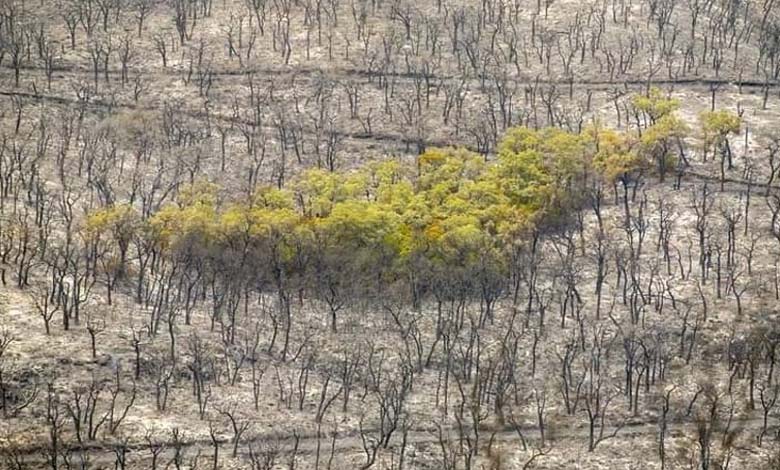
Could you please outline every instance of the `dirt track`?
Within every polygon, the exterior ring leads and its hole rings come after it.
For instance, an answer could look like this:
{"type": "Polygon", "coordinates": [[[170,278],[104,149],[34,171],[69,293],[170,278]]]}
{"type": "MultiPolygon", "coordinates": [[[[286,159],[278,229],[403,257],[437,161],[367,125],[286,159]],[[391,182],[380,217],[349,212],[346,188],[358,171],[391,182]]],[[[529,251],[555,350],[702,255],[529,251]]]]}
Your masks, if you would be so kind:
{"type": "MultiPolygon", "coordinates": [[[[364,452],[360,433],[356,430],[338,434],[334,445],[331,432],[323,428],[320,440],[315,433],[298,434],[297,455],[315,455],[319,451],[322,460],[333,450],[339,454],[360,454],[364,452]]],[[[530,447],[541,438],[537,427],[514,428],[507,426],[499,430],[488,427],[481,427],[479,434],[480,449],[490,442],[521,447],[525,444],[530,447]]],[[[292,435],[284,436],[265,434],[241,440],[238,455],[249,459],[251,447],[256,455],[263,445],[272,445],[282,453],[290,455],[293,451],[295,439],[292,435]]],[[[636,421],[628,421],[622,425],[605,427],[603,435],[618,437],[622,439],[644,436],[658,436],[659,424],[636,421]]],[[[70,447],[77,462],[80,452],[88,452],[90,463],[101,468],[113,467],[116,460],[114,449],[97,443],[70,447]]],[[[439,446],[439,429],[417,427],[408,430],[405,441],[407,447],[439,446]]],[[[547,430],[546,441],[557,441],[574,440],[586,445],[589,435],[589,429],[585,425],[571,428],[547,430]]],[[[181,442],[179,449],[185,460],[196,455],[206,456],[213,453],[212,441],[203,439],[181,442]]],[[[683,417],[682,419],[670,420],[667,425],[667,436],[674,437],[686,434],[693,436],[697,431],[697,423],[693,418],[683,417]]],[[[752,432],[757,436],[763,425],[761,418],[732,418],[728,426],[729,430],[740,432],[752,432]]],[[[45,464],[41,446],[36,446],[19,451],[27,463],[45,464]]],[[[146,445],[127,446],[128,461],[139,459],[151,459],[150,447],[146,445]]],[[[157,462],[164,466],[175,459],[176,450],[169,441],[158,455],[157,462]]],[[[394,433],[388,449],[398,453],[402,444],[402,430],[394,433]]],[[[221,453],[226,455],[232,453],[232,440],[218,437],[221,453]]],[[[440,430],[445,440],[453,441],[457,439],[458,433],[457,428],[451,427],[440,430]]],[[[767,433],[770,437],[780,423],[777,418],[770,418],[767,433]]],[[[716,424],[716,432],[726,430],[726,422],[716,424]]],[[[376,429],[365,429],[367,436],[376,434],[376,429]]],[[[377,442],[367,437],[366,441],[369,448],[377,442]]],[[[600,434],[597,427],[594,434],[600,434]]],[[[136,465],[142,464],[135,460],[136,465]]]]}

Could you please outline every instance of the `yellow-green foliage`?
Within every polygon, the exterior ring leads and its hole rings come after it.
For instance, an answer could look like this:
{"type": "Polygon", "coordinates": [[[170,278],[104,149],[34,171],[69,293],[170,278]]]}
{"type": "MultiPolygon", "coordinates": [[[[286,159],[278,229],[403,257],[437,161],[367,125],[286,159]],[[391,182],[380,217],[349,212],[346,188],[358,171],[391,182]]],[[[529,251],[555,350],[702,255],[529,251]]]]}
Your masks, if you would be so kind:
{"type": "Polygon", "coordinates": [[[175,205],[168,205],[156,213],[149,221],[149,226],[156,240],[162,248],[170,248],[174,246],[205,245],[213,239],[216,233],[217,207],[216,188],[212,185],[202,184],[183,188],[175,205]]]}
{"type": "Polygon", "coordinates": [[[596,170],[600,172],[607,181],[624,180],[632,175],[645,169],[648,164],[635,151],[636,141],[631,137],[611,129],[605,129],[596,124],[585,130],[595,144],[595,154],[593,158],[593,164],[596,170]]]}
{"type": "Polygon", "coordinates": [[[703,141],[705,149],[720,146],[725,142],[729,135],[736,134],[740,132],[742,121],[740,117],[733,113],[728,111],[715,111],[711,112],[704,112],[699,115],[699,118],[703,136],[703,141]]]}
{"type": "Polygon", "coordinates": [[[653,123],[662,118],[675,112],[679,107],[679,101],[671,98],[666,98],[661,90],[656,87],[652,87],[647,95],[637,95],[632,98],[632,104],[634,108],[648,116],[653,123]]]}
{"type": "Polygon", "coordinates": [[[94,238],[100,238],[106,236],[111,236],[117,239],[132,239],[140,223],[140,219],[132,206],[125,204],[121,205],[114,205],[97,210],[89,214],[86,220],[85,227],[87,234],[94,238]]]}
{"type": "Polygon", "coordinates": [[[640,139],[638,151],[641,157],[648,161],[654,161],[656,165],[660,178],[663,180],[665,173],[677,162],[676,153],[677,145],[688,135],[689,129],[685,122],[675,114],[666,114],[661,117],[652,125],[645,130],[640,139]]]}
{"type": "Polygon", "coordinates": [[[700,114],[700,120],[704,133],[710,135],[726,135],[739,133],[741,126],[741,118],[730,111],[720,111],[704,112],[700,114]]]}
{"type": "MultiPolygon", "coordinates": [[[[430,149],[419,157],[415,168],[392,161],[372,164],[359,171],[340,173],[312,170],[305,172],[286,189],[261,189],[247,201],[222,204],[214,185],[199,183],[181,189],[176,202],[158,211],[147,223],[162,250],[206,253],[213,257],[225,252],[264,253],[268,260],[291,263],[296,250],[308,250],[321,256],[346,258],[367,268],[392,258],[394,266],[403,266],[408,259],[427,259],[434,267],[460,266],[464,268],[489,265],[498,270],[504,265],[504,248],[553,208],[558,211],[572,185],[584,179],[590,168],[595,146],[593,136],[573,134],[557,129],[534,130],[519,128],[510,131],[501,144],[497,162],[486,163],[483,157],[467,150],[454,148],[430,149]]],[[[93,216],[96,222],[105,217],[99,212],[93,216]]]]}
{"type": "Polygon", "coordinates": [[[85,221],[83,233],[87,239],[103,252],[103,268],[117,269],[121,272],[124,272],[126,257],[130,244],[143,228],[141,218],[131,205],[127,204],[108,206],[90,213],[85,221]]]}
{"type": "Polygon", "coordinates": [[[654,117],[655,123],[640,136],[603,128],[597,122],[579,134],[551,128],[536,130],[520,127],[509,130],[499,145],[497,157],[494,161],[462,148],[430,148],[412,166],[393,161],[370,164],[357,171],[338,173],[316,170],[305,171],[285,189],[262,188],[244,201],[221,201],[219,188],[206,182],[181,188],[175,203],[162,208],[139,229],[140,219],[129,206],[116,206],[94,212],[86,224],[93,233],[144,233],[165,253],[179,253],[243,267],[248,257],[255,266],[275,266],[275,273],[294,272],[302,264],[315,262],[320,277],[326,268],[346,271],[415,270],[423,266],[433,271],[454,273],[468,279],[475,272],[505,273],[508,250],[531,229],[574,208],[586,186],[598,178],[609,183],[639,177],[655,154],[671,152],[670,140],[684,135],[688,128],[674,115],[675,102],[663,99],[654,90],[649,98],[635,99],[635,105],[654,117]]]}

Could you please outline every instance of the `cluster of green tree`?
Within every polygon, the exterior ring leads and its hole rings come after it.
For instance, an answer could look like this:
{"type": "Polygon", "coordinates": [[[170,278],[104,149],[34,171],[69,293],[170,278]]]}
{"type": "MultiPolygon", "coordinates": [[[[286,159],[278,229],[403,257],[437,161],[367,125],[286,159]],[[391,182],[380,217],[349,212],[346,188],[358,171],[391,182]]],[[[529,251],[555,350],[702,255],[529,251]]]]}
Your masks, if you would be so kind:
{"type": "MultiPolygon", "coordinates": [[[[566,222],[570,214],[605,184],[627,193],[632,182],[653,171],[662,178],[670,168],[679,168],[687,126],[675,114],[678,104],[655,90],[634,99],[638,125],[635,131],[621,132],[594,124],[577,134],[554,128],[535,130],[521,127],[508,130],[493,161],[464,149],[429,149],[418,157],[415,166],[389,161],[370,164],[357,171],[339,173],[315,169],[307,171],[284,189],[265,188],[243,201],[227,201],[219,187],[203,182],[181,189],[176,203],[163,208],[146,221],[129,206],[112,206],[90,215],[86,226],[95,244],[115,250],[113,272],[124,273],[128,250],[135,245],[140,265],[138,293],[140,301],[146,267],[150,262],[152,271],[162,262],[173,262],[178,270],[197,271],[196,279],[208,277],[220,285],[247,286],[277,292],[281,306],[289,303],[292,292],[317,298],[328,305],[332,330],[336,329],[338,312],[353,299],[392,289],[415,305],[431,295],[440,301],[455,295],[479,298],[484,307],[483,321],[490,318],[495,300],[518,283],[517,266],[522,249],[535,239],[534,234],[566,222]]],[[[721,135],[715,118],[705,117],[709,146],[722,145],[714,135],[721,135]]]]}

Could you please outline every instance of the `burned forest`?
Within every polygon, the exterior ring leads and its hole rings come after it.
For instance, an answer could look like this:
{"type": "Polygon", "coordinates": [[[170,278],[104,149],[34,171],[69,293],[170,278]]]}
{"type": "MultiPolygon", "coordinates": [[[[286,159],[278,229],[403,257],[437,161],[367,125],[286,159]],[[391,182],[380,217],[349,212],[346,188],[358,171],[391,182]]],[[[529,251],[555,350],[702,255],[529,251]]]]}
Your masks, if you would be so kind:
{"type": "Polygon", "coordinates": [[[780,469],[780,0],[0,0],[0,469],[295,470],[780,469]]]}

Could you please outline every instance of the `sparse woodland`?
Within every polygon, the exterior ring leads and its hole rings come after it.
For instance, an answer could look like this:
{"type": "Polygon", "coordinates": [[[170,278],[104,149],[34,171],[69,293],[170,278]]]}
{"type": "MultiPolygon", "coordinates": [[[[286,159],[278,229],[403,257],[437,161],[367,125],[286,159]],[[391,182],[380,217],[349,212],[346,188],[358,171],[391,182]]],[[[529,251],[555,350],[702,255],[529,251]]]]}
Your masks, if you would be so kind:
{"type": "Polygon", "coordinates": [[[780,469],[780,223],[780,0],[0,0],[0,469],[443,469],[780,469]]]}

